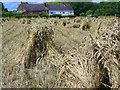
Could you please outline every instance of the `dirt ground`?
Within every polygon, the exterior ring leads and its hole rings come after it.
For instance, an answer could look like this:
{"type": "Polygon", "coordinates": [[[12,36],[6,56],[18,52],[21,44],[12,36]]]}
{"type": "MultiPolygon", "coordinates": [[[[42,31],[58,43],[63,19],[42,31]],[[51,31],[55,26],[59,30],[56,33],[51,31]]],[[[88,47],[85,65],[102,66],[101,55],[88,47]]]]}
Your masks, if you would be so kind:
{"type": "Polygon", "coordinates": [[[2,45],[2,87],[7,88],[48,88],[105,88],[120,88],[120,68],[119,64],[120,60],[120,30],[119,26],[120,26],[119,22],[118,17],[97,17],[99,18],[91,17],[83,17],[67,18],[60,18],[62,19],[56,18],[23,18],[19,19],[11,18],[2,18],[0,25],[2,28],[2,32],[0,33],[2,37],[1,41],[2,45]]]}

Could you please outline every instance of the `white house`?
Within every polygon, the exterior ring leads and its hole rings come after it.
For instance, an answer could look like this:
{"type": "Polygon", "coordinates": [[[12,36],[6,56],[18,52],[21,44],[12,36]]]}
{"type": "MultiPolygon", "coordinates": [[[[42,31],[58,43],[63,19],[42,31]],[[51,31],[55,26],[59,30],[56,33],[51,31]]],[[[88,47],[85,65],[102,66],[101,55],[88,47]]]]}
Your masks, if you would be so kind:
{"type": "Polygon", "coordinates": [[[74,11],[72,7],[71,8],[70,4],[48,4],[47,6],[49,15],[57,14],[61,14],[62,16],[73,15],[74,15],[74,11]]]}

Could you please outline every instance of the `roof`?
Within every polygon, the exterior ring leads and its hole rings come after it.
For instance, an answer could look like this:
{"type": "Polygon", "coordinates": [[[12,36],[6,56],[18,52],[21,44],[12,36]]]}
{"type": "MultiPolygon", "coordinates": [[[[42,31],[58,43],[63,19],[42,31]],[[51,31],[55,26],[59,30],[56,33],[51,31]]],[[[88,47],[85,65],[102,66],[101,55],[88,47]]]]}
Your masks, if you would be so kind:
{"type": "Polygon", "coordinates": [[[23,6],[25,10],[30,11],[39,11],[46,10],[46,8],[44,4],[22,4],[22,6],[23,6]]]}
{"type": "Polygon", "coordinates": [[[73,8],[69,5],[71,4],[47,4],[48,9],[51,10],[73,10],[73,8]]]}
{"type": "Polygon", "coordinates": [[[71,4],[21,4],[26,11],[36,11],[49,10],[73,10],[73,8],[69,5],[71,4]]]}

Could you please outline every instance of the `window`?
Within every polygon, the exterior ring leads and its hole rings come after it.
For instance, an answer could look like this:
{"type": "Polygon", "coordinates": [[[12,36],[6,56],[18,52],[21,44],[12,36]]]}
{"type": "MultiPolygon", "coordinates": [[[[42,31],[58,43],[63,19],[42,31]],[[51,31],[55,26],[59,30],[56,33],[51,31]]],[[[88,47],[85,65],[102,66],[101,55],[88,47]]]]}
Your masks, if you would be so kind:
{"type": "Polygon", "coordinates": [[[51,11],[50,14],[56,14],[56,12],[55,11],[51,11]]]}
{"type": "Polygon", "coordinates": [[[31,14],[32,14],[32,12],[28,12],[31,14]]]}
{"type": "Polygon", "coordinates": [[[63,14],[65,13],[64,11],[63,14]]]}
{"type": "Polygon", "coordinates": [[[53,12],[49,12],[52,14],[53,14],[53,12]]]}

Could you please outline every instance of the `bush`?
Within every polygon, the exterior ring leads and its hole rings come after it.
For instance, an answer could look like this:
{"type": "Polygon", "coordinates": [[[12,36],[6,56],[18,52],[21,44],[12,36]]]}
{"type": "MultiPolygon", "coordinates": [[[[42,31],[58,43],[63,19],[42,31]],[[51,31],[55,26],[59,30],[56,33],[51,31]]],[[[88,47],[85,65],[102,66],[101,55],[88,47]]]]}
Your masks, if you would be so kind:
{"type": "Polygon", "coordinates": [[[2,17],[11,17],[15,15],[11,12],[2,12],[2,17]]]}
{"type": "Polygon", "coordinates": [[[49,15],[43,14],[41,15],[39,16],[41,17],[49,17],[49,15]]]}
{"type": "Polygon", "coordinates": [[[50,17],[57,17],[61,18],[62,17],[61,14],[52,14],[54,15],[50,15],[50,17]]]}
{"type": "Polygon", "coordinates": [[[49,17],[49,15],[47,11],[43,14],[39,16],[43,17],[49,17]]]}
{"type": "Polygon", "coordinates": [[[92,15],[93,13],[93,11],[92,10],[88,10],[86,13],[86,15],[92,15]]]}
{"type": "Polygon", "coordinates": [[[22,18],[23,16],[23,14],[14,14],[14,17],[17,18],[22,18]]]}
{"type": "Polygon", "coordinates": [[[23,17],[30,18],[35,17],[35,18],[39,16],[40,15],[34,14],[26,14],[21,17],[23,17]]]}
{"type": "Polygon", "coordinates": [[[76,15],[69,15],[67,16],[62,16],[65,17],[76,17],[76,15]]]}
{"type": "Polygon", "coordinates": [[[34,14],[14,14],[11,12],[2,12],[2,17],[10,17],[21,18],[26,17],[27,18],[38,17],[40,15],[34,14]]]}
{"type": "Polygon", "coordinates": [[[83,13],[80,13],[80,16],[86,16],[85,13],[81,12],[83,13]]]}

